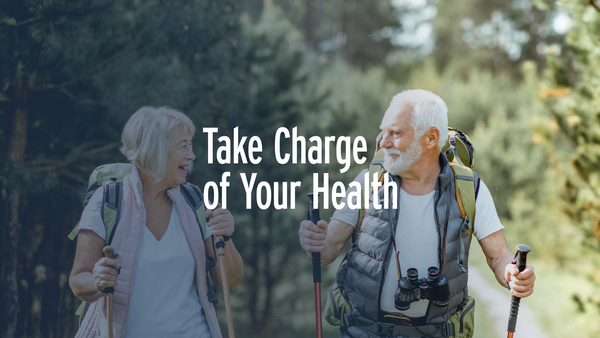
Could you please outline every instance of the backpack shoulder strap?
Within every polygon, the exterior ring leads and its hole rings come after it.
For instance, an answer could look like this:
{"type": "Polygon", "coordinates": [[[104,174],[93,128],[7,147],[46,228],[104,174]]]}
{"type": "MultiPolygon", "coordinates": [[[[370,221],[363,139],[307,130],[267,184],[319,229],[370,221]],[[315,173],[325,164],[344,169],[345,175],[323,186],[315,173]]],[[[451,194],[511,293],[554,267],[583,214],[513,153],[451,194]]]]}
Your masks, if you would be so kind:
{"type": "MultiPolygon", "coordinates": [[[[186,201],[190,206],[194,212],[200,229],[202,238],[204,239],[204,235],[206,231],[207,221],[206,211],[201,190],[195,185],[186,182],[180,185],[180,189],[186,201]]],[[[215,266],[215,261],[206,254],[206,275],[207,295],[210,302],[215,306],[218,302],[216,295],[216,288],[210,283],[209,276],[209,271],[211,267],[215,266]]]]}
{"type": "MultiPolygon", "coordinates": [[[[122,180],[114,178],[110,178],[112,179],[102,184],[103,193],[102,204],[100,213],[105,229],[106,234],[105,241],[105,245],[110,245],[114,236],[120,218],[122,194],[122,180]]],[[[78,222],[67,237],[71,240],[74,240],[77,235],[77,228],[80,226],[78,222]]],[[[99,186],[96,187],[89,196],[84,200],[84,207],[86,206],[94,192],[99,186]]]]}
{"type": "Polygon", "coordinates": [[[206,211],[203,200],[203,195],[201,191],[196,185],[190,184],[186,182],[180,185],[180,189],[186,201],[190,206],[196,215],[197,221],[200,227],[203,240],[206,230],[206,211]]]}
{"type": "Polygon", "coordinates": [[[479,183],[479,177],[468,167],[454,161],[450,163],[450,165],[454,173],[455,179],[455,185],[456,197],[461,213],[462,218],[468,217],[470,223],[469,232],[469,239],[471,240],[474,229],[476,193],[478,191],[479,183]]]}
{"type": "Polygon", "coordinates": [[[122,179],[112,178],[103,184],[104,193],[101,213],[103,220],[106,232],[105,244],[109,245],[111,244],[120,219],[121,209],[121,203],[123,194],[122,189],[122,179]]]}
{"type": "Polygon", "coordinates": [[[480,185],[480,179],[478,175],[474,172],[473,173],[475,177],[475,199],[477,199],[479,191],[480,185]]]}

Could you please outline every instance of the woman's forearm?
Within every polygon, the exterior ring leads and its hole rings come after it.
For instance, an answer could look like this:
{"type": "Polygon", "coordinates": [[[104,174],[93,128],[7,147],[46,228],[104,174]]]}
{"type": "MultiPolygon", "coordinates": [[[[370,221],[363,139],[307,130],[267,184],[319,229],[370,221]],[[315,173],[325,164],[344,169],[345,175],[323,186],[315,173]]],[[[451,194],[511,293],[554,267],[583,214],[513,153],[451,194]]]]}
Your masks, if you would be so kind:
{"type": "Polygon", "coordinates": [[[228,285],[229,289],[233,289],[238,286],[241,281],[243,273],[243,262],[241,256],[233,244],[233,240],[228,240],[230,241],[225,242],[224,252],[224,256],[223,256],[225,271],[227,275],[228,285]]]}
{"type": "Polygon", "coordinates": [[[71,276],[69,280],[69,284],[72,290],[76,297],[85,301],[88,303],[92,303],[103,297],[104,293],[100,292],[96,285],[94,278],[92,273],[88,272],[82,272],[74,276],[71,276]]]}

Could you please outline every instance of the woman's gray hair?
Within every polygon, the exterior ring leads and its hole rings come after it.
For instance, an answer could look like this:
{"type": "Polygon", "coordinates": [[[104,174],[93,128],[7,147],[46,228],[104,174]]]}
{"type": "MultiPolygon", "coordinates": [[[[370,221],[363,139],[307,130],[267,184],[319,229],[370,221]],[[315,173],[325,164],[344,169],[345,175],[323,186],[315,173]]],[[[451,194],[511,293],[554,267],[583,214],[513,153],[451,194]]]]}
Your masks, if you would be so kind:
{"type": "Polygon", "coordinates": [[[448,137],[448,109],[444,101],[438,95],[426,90],[415,89],[411,90],[406,90],[394,96],[388,109],[392,111],[399,112],[403,106],[407,104],[414,108],[411,120],[411,126],[415,131],[415,139],[419,139],[431,128],[436,128],[439,132],[438,148],[441,150],[447,141],[448,137]]]}
{"type": "MultiPolygon", "coordinates": [[[[171,130],[181,124],[190,134],[193,137],[195,133],[195,127],[189,117],[181,112],[169,107],[151,107],[147,106],[141,108],[134,113],[128,121],[125,126],[122,133],[122,143],[120,150],[132,164],[148,171],[155,179],[155,183],[160,181],[166,176],[168,150],[171,130]]],[[[189,172],[192,168],[192,163],[190,160],[189,172]]]]}

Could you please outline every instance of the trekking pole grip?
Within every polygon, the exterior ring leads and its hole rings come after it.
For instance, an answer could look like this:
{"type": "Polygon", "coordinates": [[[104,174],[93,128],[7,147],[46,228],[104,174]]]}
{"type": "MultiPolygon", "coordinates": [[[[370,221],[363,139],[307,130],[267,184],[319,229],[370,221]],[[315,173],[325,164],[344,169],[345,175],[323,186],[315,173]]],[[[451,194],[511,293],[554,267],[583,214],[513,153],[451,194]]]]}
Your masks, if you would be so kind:
{"type": "MultiPolygon", "coordinates": [[[[103,248],[103,250],[104,256],[110,258],[110,259],[114,259],[114,249],[112,246],[108,245],[103,248]]],[[[110,294],[114,293],[114,287],[108,287],[101,290],[101,292],[109,294],[110,292],[110,294]]]]}
{"type": "Polygon", "coordinates": [[[313,252],[312,255],[313,275],[313,282],[316,283],[320,283],[321,281],[321,260],[320,253],[313,252]]]}
{"type": "MultiPolygon", "coordinates": [[[[321,283],[321,256],[319,252],[312,252],[313,278],[313,283],[321,283]]],[[[308,214],[307,218],[311,221],[316,224],[320,219],[320,215],[318,207],[318,204],[316,208],[313,202],[313,193],[308,193],[309,201],[308,214]]]]}
{"type": "MultiPolygon", "coordinates": [[[[515,332],[518,313],[521,298],[513,296],[511,298],[511,305],[509,318],[508,327],[507,331],[511,334],[515,332]]],[[[523,271],[526,266],[526,262],[527,254],[531,251],[530,247],[524,244],[517,245],[517,250],[518,250],[512,263],[517,265],[519,272],[523,271]]]]}
{"type": "Polygon", "coordinates": [[[526,260],[527,254],[531,251],[530,247],[524,244],[520,244],[518,245],[517,246],[517,250],[518,249],[516,257],[516,263],[518,268],[520,272],[524,270],[526,266],[526,260]]]}

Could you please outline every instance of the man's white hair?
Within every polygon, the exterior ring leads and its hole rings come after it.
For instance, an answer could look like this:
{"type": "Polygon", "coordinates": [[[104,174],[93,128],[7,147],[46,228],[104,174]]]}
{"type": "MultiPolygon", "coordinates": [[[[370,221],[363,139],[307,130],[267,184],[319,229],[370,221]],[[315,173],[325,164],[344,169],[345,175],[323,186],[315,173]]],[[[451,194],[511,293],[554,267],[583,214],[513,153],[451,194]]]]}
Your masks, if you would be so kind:
{"type": "Polygon", "coordinates": [[[448,135],[448,110],[446,104],[438,95],[426,90],[416,89],[406,90],[394,96],[387,111],[398,113],[407,106],[413,107],[413,112],[411,120],[411,126],[415,131],[415,140],[419,139],[432,127],[438,129],[440,135],[438,143],[438,147],[440,151],[447,141],[448,135]]]}
{"type": "MultiPolygon", "coordinates": [[[[171,130],[181,124],[190,134],[193,137],[195,133],[195,127],[190,119],[184,114],[176,110],[169,107],[151,107],[147,106],[141,108],[133,114],[126,124],[122,134],[122,144],[120,150],[132,164],[148,171],[154,178],[157,183],[165,177],[167,169],[167,160],[169,147],[170,135],[171,130]]],[[[192,168],[192,163],[190,160],[189,172],[192,168]]]]}

